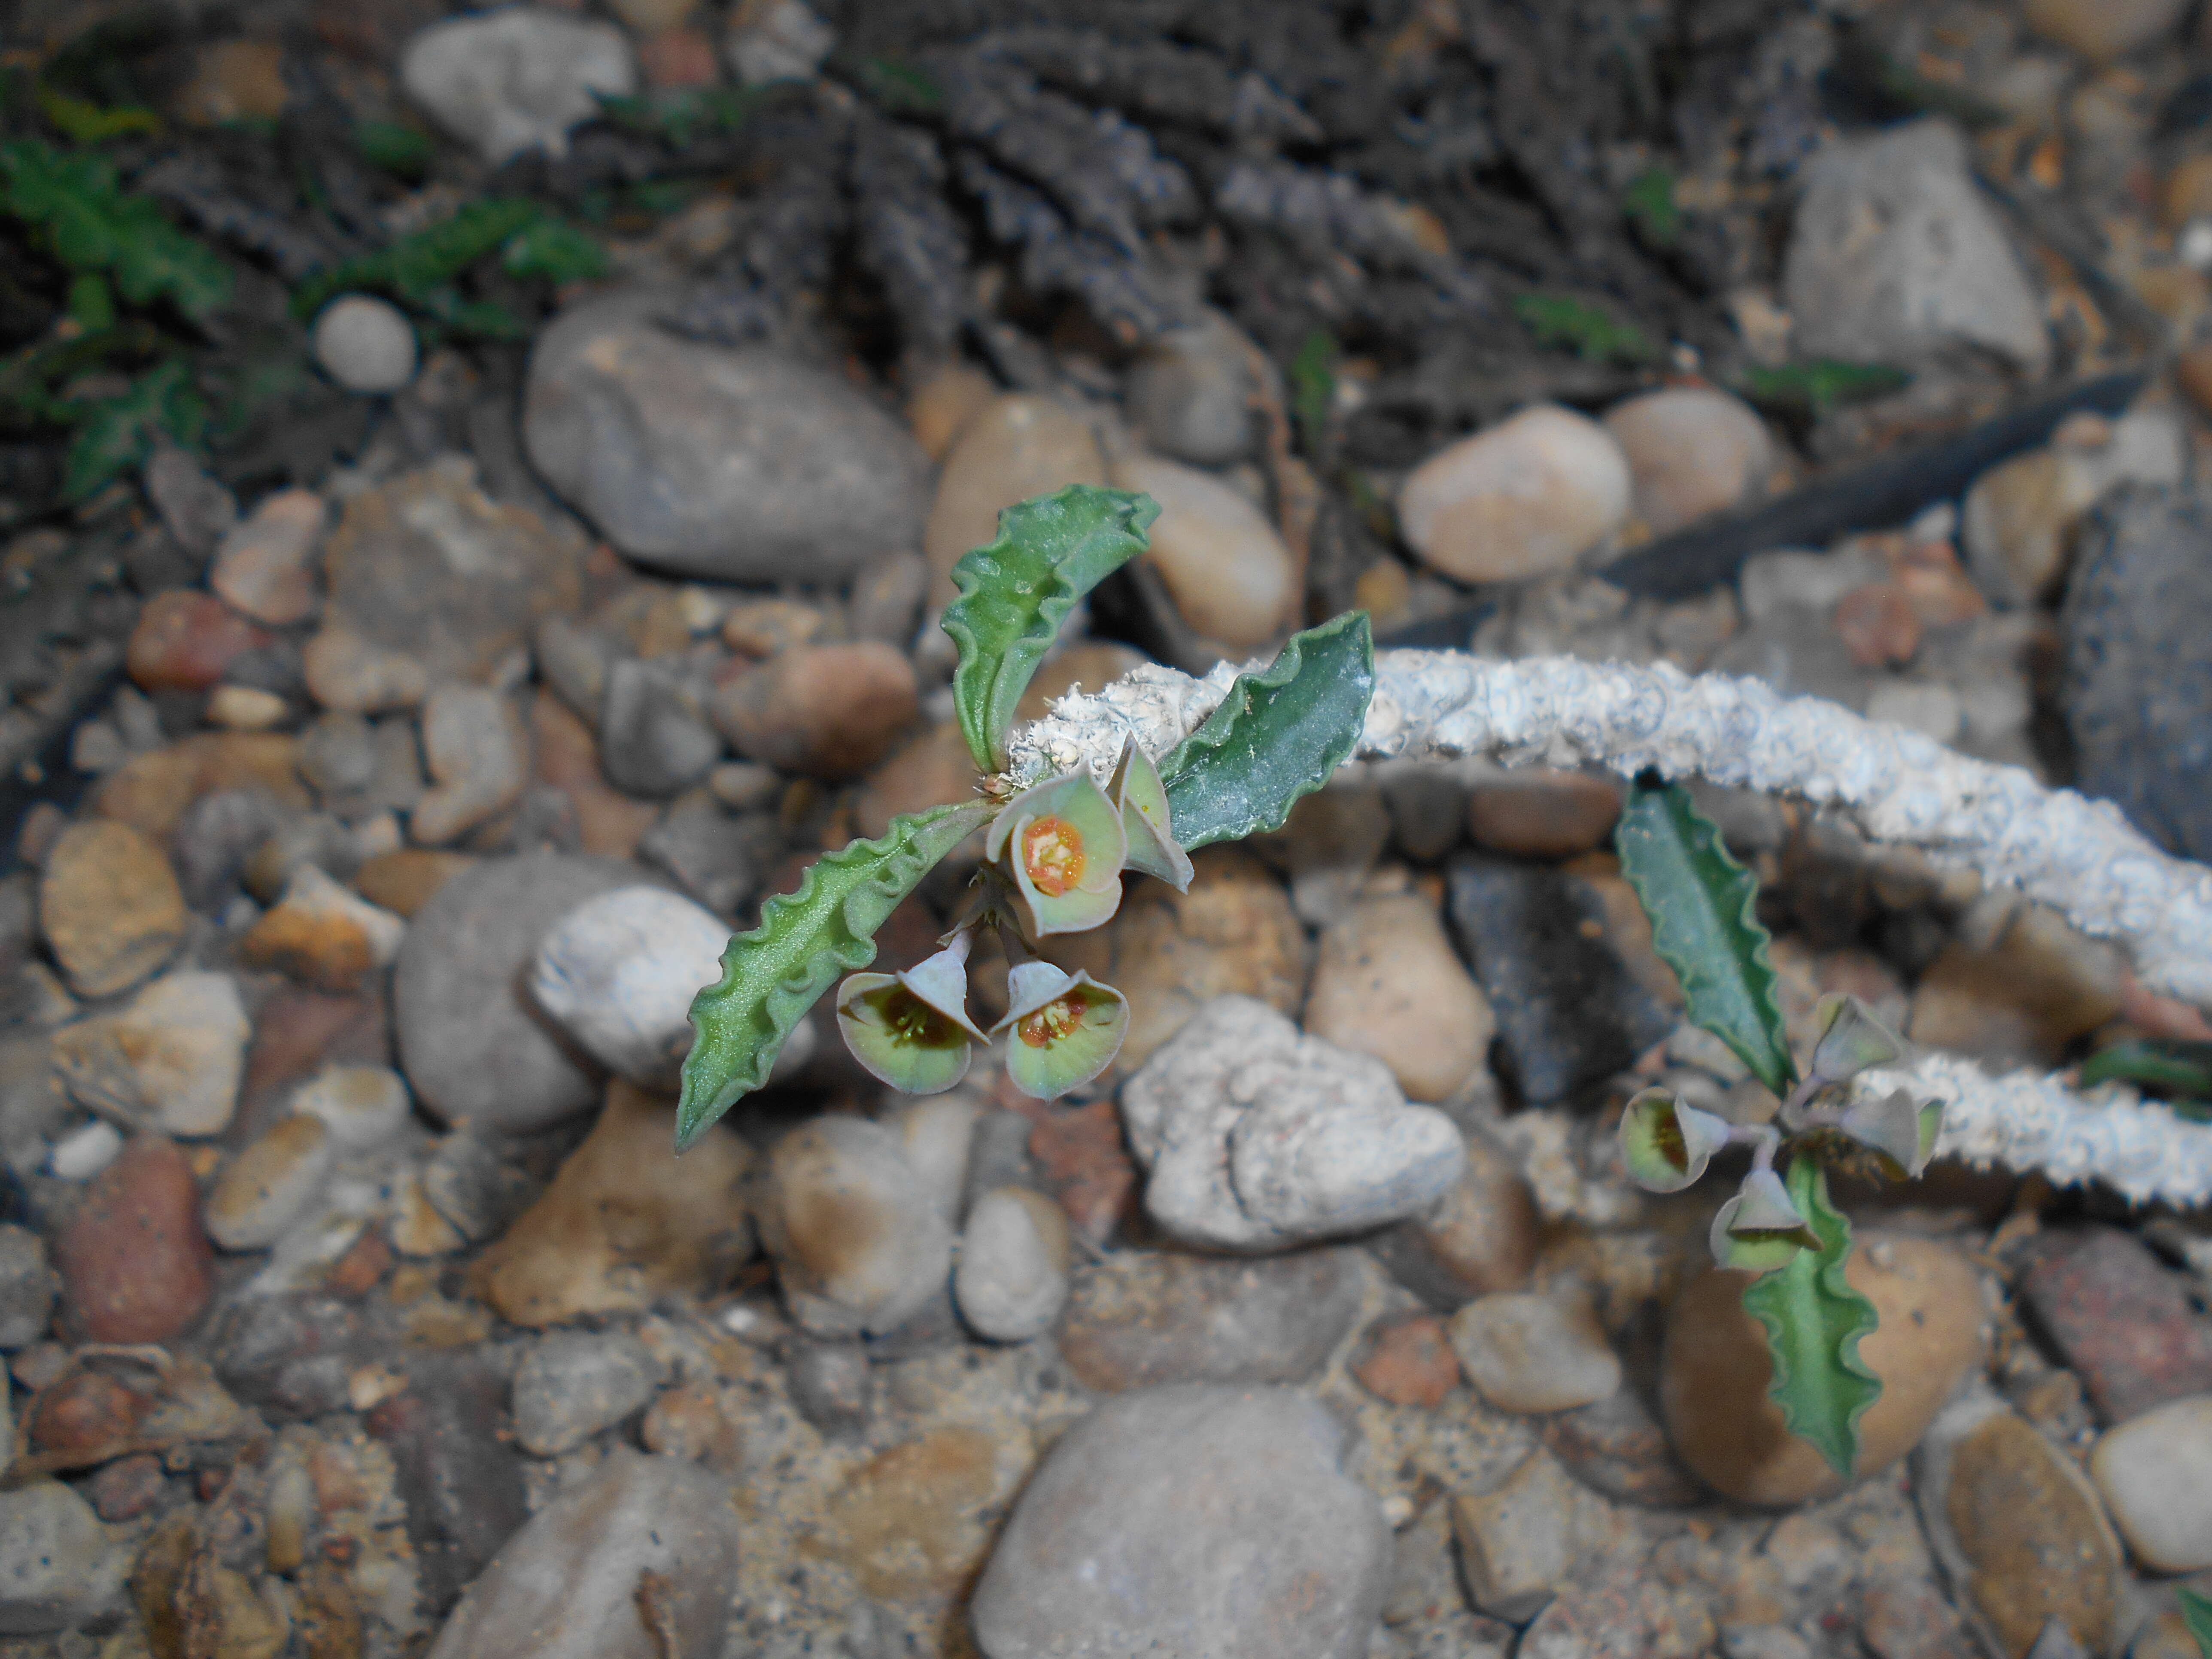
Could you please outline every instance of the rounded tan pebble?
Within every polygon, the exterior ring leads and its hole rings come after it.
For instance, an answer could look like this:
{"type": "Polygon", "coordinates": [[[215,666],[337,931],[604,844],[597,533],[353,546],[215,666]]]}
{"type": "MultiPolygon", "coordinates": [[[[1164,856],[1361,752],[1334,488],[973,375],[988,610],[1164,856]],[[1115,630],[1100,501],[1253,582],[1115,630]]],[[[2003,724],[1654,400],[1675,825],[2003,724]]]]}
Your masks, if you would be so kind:
{"type": "Polygon", "coordinates": [[[1724,511],[1765,494],[1776,465],[1775,447],[1759,416],[1741,400],[1708,386],[1668,387],[1626,400],[1607,411],[1601,423],[1621,446],[1632,477],[1632,511],[1654,536],[1665,534],[1710,514],[1724,511]]]}
{"type": "Polygon", "coordinates": [[[1545,1413],[1571,1409],[1610,1398],[1621,1386],[1623,1372],[1591,1304],[1583,1297],[1531,1292],[1505,1292],[1481,1297],[1463,1307],[1450,1321],[1451,1340],[1468,1378],[1489,1403],[1508,1413],[1545,1413]]]}
{"type": "Polygon", "coordinates": [[[106,996],[125,989],[149,975],[173,953],[184,937],[190,919],[176,876],[162,850],[145,836],[121,823],[97,820],[72,825],[62,833],[48,856],[39,888],[41,930],[74,990],[85,996],[106,996]]]}
{"type": "Polygon", "coordinates": [[[999,388],[989,374],[962,362],[943,365],[922,378],[907,400],[905,413],[915,437],[933,461],[943,462],[969,421],[999,397],[999,388]]]}
{"type": "Polygon", "coordinates": [[[980,776],[957,721],[948,720],[927,729],[907,743],[877,768],[862,786],[854,805],[854,823],[861,835],[872,838],[886,834],[892,818],[945,803],[973,799],[980,776]]]}
{"type": "Polygon", "coordinates": [[[1294,624],[1303,597],[1294,562],[1274,527],[1247,498],[1214,476],[1160,457],[1137,454],[1115,462],[1112,476],[1117,487],[1150,494],[1163,508],[1150,532],[1150,559],[1162,577],[1179,615],[1200,634],[1238,650],[1251,650],[1273,640],[1294,624]]]}
{"type": "Polygon", "coordinates": [[[1383,1060],[1409,1100],[1437,1101],[1454,1094],[1483,1062],[1496,1025],[1488,1001],[1455,953],[1431,906],[1418,895],[1406,894],[1364,899],[1322,933],[1303,1023],[1308,1034],[1383,1060]]]}
{"type": "MultiPolygon", "coordinates": [[[[1662,1407],[1670,1437],[1685,1463],[1717,1492],[1740,1502],[1781,1508],[1835,1493],[1844,1486],[1816,1448],[1785,1430],[1780,1408],[1766,1396],[1771,1372],[1764,1327],[1741,1305],[1749,1274],[1716,1268],[1690,1281],[1669,1315],[1662,1361],[1662,1407]]],[[[1906,1236],[1860,1237],[1846,1264],[1847,1282],[1874,1302],[1881,1323],[1861,1341],[1859,1354],[1884,1384],[1881,1396],[1859,1421],[1858,1478],[1885,1469],[1914,1448],[1981,1351],[1984,1308],[1977,1273],[1956,1251],[1933,1241],[1906,1236]]]]}
{"type": "Polygon", "coordinates": [[[903,653],[878,641],[793,647],[730,682],[717,693],[710,713],[716,726],[744,757],[763,762],[783,771],[832,781],[854,776],[877,764],[915,717],[920,693],[913,666],[903,653]]]}
{"type": "Polygon", "coordinates": [[[1570,858],[1601,848],[1607,842],[1621,811],[1621,793],[1617,783],[1577,773],[1535,767],[1477,785],[1468,794],[1467,823],[1470,836],[1480,847],[1513,856],[1553,860],[1570,858]]]}
{"type": "Polygon", "coordinates": [[[2113,1519],[2137,1559],[2157,1572],[2194,1572],[2212,1566],[2212,1394],[2173,1400],[2113,1429],[2100,1437],[2090,1458],[2090,1472],[2113,1519]]]}
{"type": "Polygon", "coordinates": [[[1090,421],[1082,414],[1048,398],[1015,393],[998,398],[974,413],[965,422],[947,456],[924,531],[923,549],[935,578],[930,604],[939,606],[955,595],[948,573],[962,555],[995,538],[1001,508],[1073,483],[1103,485],[1107,482],[1106,463],[1090,421]]]}
{"type": "Polygon", "coordinates": [[[1556,405],[1538,405],[1449,447],[1424,462],[1405,482],[1399,501],[1400,522],[1407,541],[1425,562],[1455,579],[1472,583],[1510,580],[1567,569],[1620,528],[1629,513],[1632,485],[1628,460],[1610,432],[1583,416],[1556,405]]]}
{"type": "Polygon", "coordinates": [[[319,1192],[335,1155],[336,1146],[323,1120],[310,1114],[295,1114],[282,1119],[245,1149],[220,1177],[205,1206],[204,1224],[217,1245],[230,1251],[256,1249],[271,1244],[302,1213],[319,1192]]]}

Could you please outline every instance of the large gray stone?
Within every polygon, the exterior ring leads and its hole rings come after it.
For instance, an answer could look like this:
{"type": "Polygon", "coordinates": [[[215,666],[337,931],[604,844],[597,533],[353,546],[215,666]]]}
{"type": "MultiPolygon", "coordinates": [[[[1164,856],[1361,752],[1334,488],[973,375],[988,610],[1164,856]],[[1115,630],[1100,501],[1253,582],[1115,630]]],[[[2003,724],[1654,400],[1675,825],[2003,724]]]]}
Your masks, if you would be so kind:
{"type": "Polygon", "coordinates": [[[1996,215],[1975,185],[1966,143],[1952,126],[1930,118],[1831,145],[1808,163],[1784,268],[1787,307],[1796,320],[1795,349],[1802,356],[1911,364],[1964,348],[1993,354],[2029,374],[2040,377],[2049,365],[2050,344],[2035,295],[1996,215]]]}
{"type": "Polygon", "coordinates": [[[2212,857],[2212,644],[2202,624],[2212,604],[2212,562],[2205,556],[2212,519],[2203,504],[2172,491],[2137,487],[2121,492],[2090,515],[2081,529],[2078,565],[2060,617],[2065,665],[2062,697],[2077,753],[2077,787],[2116,802],[2136,828],[2172,852],[2194,859],[2212,857]]]}
{"type": "Polygon", "coordinates": [[[588,1481],[554,1499],[508,1541],[447,1622],[428,1659],[666,1659],[671,1653],[710,1655],[719,1652],[738,1558],[737,1518],[725,1483],[693,1463],[617,1448],[588,1481]]]}
{"type": "Polygon", "coordinates": [[[553,926],[585,901],[641,879],[635,868],[611,860],[541,852],[483,862],[451,878],[413,919],[398,958],[394,981],[395,1025],[404,1071],[419,1099],[442,1121],[469,1120],[483,1133],[526,1133],[582,1111],[599,1097],[599,1083],[544,1016],[528,1003],[523,985],[544,938],[553,926]]]}
{"type": "Polygon", "coordinates": [[[659,297],[630,290],[570,310],[541,336],[532,356],[524,412],[525,441],[538,471],[627,555],[671,570],[720,580],[833,582],[918,541],[931,478],[928,459],[901,422],[839,376],[768,346],[732,349],[678,338],[651,321],[659,297]]]}
{"type": "Polygon", "coordinates": [[[88,1503],[70,1488],[58,1482],[44,1481],[0,1495],[0,1635],[23,1636],[59,1632],[85,1622],[116,1601],[132,1561],[130,1546],[111,1534],[88,1503]]]}
{"type": "Polygon", "coordinates": [[[1022,1495],[988,1565],[971,1606],[975,1637],[988,1659],[1121,1659],[1137,1654],[1206,1656],[1206,1659],[1352,1659],[1365,1654],[1390,1583],[1392,1538],[1374,1498],[1342,1471],[1347,1431],[1319,1402],[1293,1391],[1194,1383],[1125,1395],[1095,1411],[1058,1442],[1022,1495]]]}

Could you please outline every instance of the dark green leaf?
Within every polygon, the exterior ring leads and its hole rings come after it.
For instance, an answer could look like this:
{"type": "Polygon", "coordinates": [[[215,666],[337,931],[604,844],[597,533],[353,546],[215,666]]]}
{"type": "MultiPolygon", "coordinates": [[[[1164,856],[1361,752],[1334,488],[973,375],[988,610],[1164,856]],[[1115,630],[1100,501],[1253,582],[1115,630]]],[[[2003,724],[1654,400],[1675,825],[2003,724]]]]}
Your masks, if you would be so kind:
{"type": "Polygon", "coordinates": [[[2205,1659],[2212,1659],[2212,1599],[2185,1586],[2178,1586],[2176,1593],[2185,1626],[2197,1643],[2205,1659]]]}
{"type": "Polygon", "coordinates": [[[868,58],[857,67],[856,76],[863,90],[885,109],[895,114],[934,114],[943,106],[944,93],[923,70],[894,54],[868,58]]]}
{"type": "Polygon", "coordinates": [[[1220,707],[1159,764],[1167,789],[1174,840],[1187,849],[1279,829],[1297,799],[1323,787],[1356,746],[1375,685],[1372,634],[1367,613],[1355,611],[1292,636],[1267,669],[1238,676],[1220,707]]]}
{"type": "Polygon", "coordinates": [[[1639,239],[1650,246],[1664,251],[1674,247],[1680,241],[1683,218],[1674,198],[1677,177],[1673,169],[1659,167],[1648,169],[1632,179],[1621,194],[1622,210],[1633,224],[1639,239]]]}
{"type": "Polygon", "coordinates": [[[1858,1449],[1857,1421],[1881,1395],[1882,1384],[1859,1356],[1860,1341],[1878,1327],[1878,1315],[1871,1302],[1848,1285],[1845,1266],[1851,1243],[1849,1221],[1829,1203],[1824,1172],[1816,1160],[1800,1156],[1785,1175],[1790,1195],[1821,1242],[1821,1249],[1801,1250],[1788,1265],[1757,1278],[1743,1292],[1743,1306],[1766,1328],[1772,1373],[1768,1395],[1782,1407],[1787,1429],[1813,1444],[1844,1481],[1851,1479],[1858,1449]]]}
{"type": "Polygon", "coordinates": [[[29,224],[39,241],[74,273],[106,272],[125,300],[139,306],[166,298],[187,315],[202,319],[219,309],[229,296],[230,269],[211,249],[170,223],[154,200],[121,190],[112,166],[95,154],[62,152],[40,141],[26,139],[0,143],[0,213],[29,224]]]}
{"type": "Polygon", "coordinates": [[[2212,1100],[2212,1042],[2155,1039],[2138,1039],[2116,1043],[2092,1054],[2081,1066],[2080,1083],[2084,1088],[2114,1080],[2135,1084],[2158,1092],[2212,1100]]]}
{"type": "Polygon", "coordinates": [[[1833,409],[1888,394],[1911,383],[1911,374],[1887,365],[1856,363],[1826,358],[1773,368],[1754,368],[1746,374],[1741,389],[1750,400],[1778,413],[1809,419],[1820,418],[1833,409]]]}
{"type": "Polygon", "coordinates": [[[684,1150],[745,1094],[762,1086],[786,1038],[797,1023],[842,974],[865,969],[875,957],[874,933],[936,864],[992,815],[989,803],[976,801],[945,805],[896,819],[879,840],[854,842],[811,866],[796,891],[767,900],[757,928],[732,939],[723,954],[721,978],[697,993],[690,1012],[696,1037],[683,1067],[677,1150],[684,1150]]]}
{"type": "Polygon", "coordinates": [[[1632,789],[1614,836],[1622,868],[1650,919],[1656,951],[1674,970],[1685,990],[1689,1018],[1724,1042],[1776,1096],[1786,1095],[1796,1075],[1777,995],[1777,980],[1768,956],[1770,935],[1755,916],[1756,878],[1729,853],[1716,826],[1698,811],[1687,790],[1677,783],[1650,788],[1639,781],[1632,789]]]}
{"type": "Polygon", "coordinates": [[[116,319],[112,293],[105,277],[97,272],[83,272],[71,280],[67,299],[68,316],[86,332],[97,332],[113,327],[116,319]]]}
{"type": "Polygon", "coordinates": [[[505,244],[501,255],[501,264],[509,275],[520,278],[538,278],[557,283],[591,279],[605,274],[605,254],[598,241],[581,229],[550,216],[520,231],[505,244]]]}
{"type": "Polygon", "coordinates": [[[945,608],[941,625],[960,649],[952,685],[962,731],[978,766],[988,773],[1002,769],[1006,763],[1004,745],[1018,703],[1042,657],[1077,603],[1103,580],[1148,546],[1146,532],[1160,510],[1157,502],[1139,494],[1078,484],[1006,507],[1000,516],[998,538],[963,556],[950,573],[960,596],[945,608]]]}
{"type": "Polygon", "coordinates": [[[1340,345],[1334,334],[1324,329],[1310,333],[1293,359],[1290,373],[1293,407],[1305,453],[1310,458],[1319,458],[1328,430],[1329,418],[1334,398],[1336,364],[1340,356],[1340,345]]]}
{"type": "Polygon", "coordinates": [[[67,458],[64,495],[67,501],[82,501],[112,478],[138,465],[149,453],[157,434],[165,434],[188,447],[198,444],[205,427],[205,410],[184,361],[173,358],[143,374],[127,393],[89,405],[80,414],[67,458]]]}
{"type": "Polygon", "coordinates": [[[543,218],[543,209],[525,199],[492,198],[465,204],[449,217],[374,252],[343,263],[305,281],[294,294],[295,314],[309,319],[336,295],[349,291],[377,292],[418,308],[426,308],[439,289],[448,287],[467,269],[543,218]]]}
{"type": "Polygon", "coordinates": [[[1532,290],[1516,296],[1512,302],[1513,313],[1541,346],[1571,349],[1585,361],[1616,362],[1632,367],[1656,362],[1661,353],[1649,337],[1633,325],[1620,321],[1605,308],[1571,295],[1532,290]]]}
{"type": "Polygon", "coordinates": [[[433,137],[418,128],[396,122],[369,120],[356,124],[353,134],[356,150],[367,163],[407,182],[418,181],[428,174],[436,155],[433,137]]]}

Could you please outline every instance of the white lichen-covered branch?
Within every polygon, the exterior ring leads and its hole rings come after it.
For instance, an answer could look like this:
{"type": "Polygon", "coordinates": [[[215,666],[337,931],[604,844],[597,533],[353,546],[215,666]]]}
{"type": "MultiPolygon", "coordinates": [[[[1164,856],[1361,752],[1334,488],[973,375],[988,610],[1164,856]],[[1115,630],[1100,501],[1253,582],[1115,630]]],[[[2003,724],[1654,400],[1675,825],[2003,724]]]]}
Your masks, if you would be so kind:
{"type": "MultiPolygon", "coordinates": [[[[1957,755],[1921,734],[1863,718],[1820,698],[1782,696],[1758,680],[1555,657],[1501,661],[1449,652],[1391,651],[1377,654],[1377,686],[1355,754],[1360,759],[1484,757],[1509,764],[1597,765],[1629,775],[1645,771],[1799,797],[1835,809],[1875,841],[1909,846],[2051,907],[2084,932],[2124,944],[2147,986],[2203,1006],[2212,1006],[2212,871],[2162,853],[2132,829],[2113,805],[2040,785],[2025,771],[1957,755]]],[[[2060,1081],[2026,1073],[1991,1079],[1966,1060],[1929,1055],[1914,1080],[1950,1104],[1944,1147],[1973,1160],[2039,1169],[2062,1182],[2100,1178],[2132,1198],[2195,1205],[2212,1200],[2212,1132],[2148,1104],[2087,1103],[2060,1081]]],[[[1218,707],[1240,667],[1224,663],[1200,679],[1150,665],[1093,694],[1073,692],[1012,738],[1011,777],[1018,784],[1085,764],[1103,777],[1127,734],[1155,757],[1164,755],[1218,707]]]]}

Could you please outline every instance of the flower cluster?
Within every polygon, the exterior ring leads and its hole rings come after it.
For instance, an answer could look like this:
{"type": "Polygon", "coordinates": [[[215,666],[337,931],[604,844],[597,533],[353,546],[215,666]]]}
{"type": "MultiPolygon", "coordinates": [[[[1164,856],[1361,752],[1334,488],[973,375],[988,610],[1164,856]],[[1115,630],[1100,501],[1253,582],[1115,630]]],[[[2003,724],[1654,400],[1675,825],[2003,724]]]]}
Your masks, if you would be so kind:
{"type": "Polygon", "coordinates": [[[1805,1075],[1782,1103],[1774,1122],[1742,1126],[1693,1107],[1662,1089],[1645,1089],[1627,1102],[1618,1132],[1624,1160],[1632,1178],[1649,1191],[1681,1191],[1702,1177],[1714,1155],[1729,1145],[1750,1145],[1753,1164],[1736,1194],[1722,1206],[1712,1224],[1710,1246],[1721,1266],[1760,1273],[1785,1266],[1801,1249],[1822,1246],[1774,1168],[1778,1152],[1863,1166],[1892,1180],[1919,1176],[1929,1161],[1942,1130],[1941,1103],[1917,1102],[1901,1089],[1880,1100],[1853,1101],[1846,1085],[1860,1073],[1903,1060],[1905,1046],[1859,998],[1831,994],[1816,1010],[1821,1031],[1805,1075]]]}
{"type": "Polygon", "coordinates": [[[967,1074],[975,1047],[1007,1035],[1006,1067],[1014,1085],[1037,1098],[1054,1098],[1097,1078],[1118,1054],[1130,1021],[1127,1001],[1115,988],[1034,957],[1036,940],[1099,927],[1119,909],[1124,870],[1152,874],[1187,890],[1193,870],[1187,853],[1171,838],[1167,794],[1152,760],[1129,740],[1103,789],[1086,769],[1048,779],[1012,797],[988,827],[978,902],[936,954],[902,973],[855,973],[842,981],[836,1003],[839,1027],[851,1052],[872,1075],[909,1094],[949,1091],[967,1074]],[[998,927],[1015,963],[1008,973],[1007,1012],[987,1031],[967,1013],[967,963],[976,933],[986,925],[998,927]]]}

